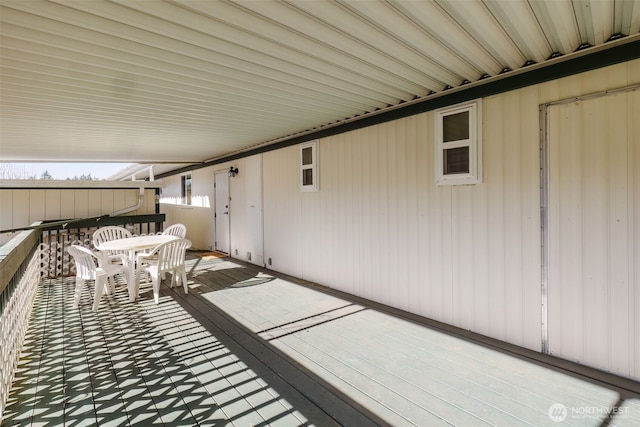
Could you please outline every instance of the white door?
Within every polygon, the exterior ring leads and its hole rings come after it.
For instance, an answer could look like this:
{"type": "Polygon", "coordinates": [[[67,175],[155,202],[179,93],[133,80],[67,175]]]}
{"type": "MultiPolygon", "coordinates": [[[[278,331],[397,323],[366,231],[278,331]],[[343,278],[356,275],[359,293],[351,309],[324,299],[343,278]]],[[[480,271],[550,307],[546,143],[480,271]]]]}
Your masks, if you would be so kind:
{"type": "Polygon", "coordinates": [[[548,352],[554,355],[625,376],[640,379],[640,127],[640,91],[627,92],[550,106],[548,112],[548,268],[548,352]]]}
{"type": "Polygon", "coordinates": [[[216,172],[214,176],[215,210],[215,250],[229,255],[230,249],[229,202],[229,183],[227,170],[220,172],[216,172]]]}

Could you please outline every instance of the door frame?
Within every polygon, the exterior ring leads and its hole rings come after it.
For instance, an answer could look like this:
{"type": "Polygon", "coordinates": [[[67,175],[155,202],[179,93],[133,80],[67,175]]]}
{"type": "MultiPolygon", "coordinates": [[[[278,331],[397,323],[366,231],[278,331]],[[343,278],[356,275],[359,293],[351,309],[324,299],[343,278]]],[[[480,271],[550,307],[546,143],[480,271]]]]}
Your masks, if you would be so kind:
{"type": "MultiPolygon", "coordinates": [[[[541,218],[540,222],[541,232],[541,339],[541,352],[548,355],[550,351],[549,340],[549,318],[548,299],[550,239],[548,222],[549,220],[548,198],[549,182],[549,110],[552,105],[556,105],[556,103],[547,103],[539,106],[540,133],[540,188],[541,218]]],[[[567,100],[561,102],[570,102],[567,100]]]]}

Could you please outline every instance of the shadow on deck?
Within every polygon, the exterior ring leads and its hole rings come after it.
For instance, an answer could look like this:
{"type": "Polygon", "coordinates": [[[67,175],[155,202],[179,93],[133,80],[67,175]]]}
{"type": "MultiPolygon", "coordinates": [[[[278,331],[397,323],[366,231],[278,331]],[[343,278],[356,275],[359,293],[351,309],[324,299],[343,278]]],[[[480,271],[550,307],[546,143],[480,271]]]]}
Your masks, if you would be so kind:
{"type": "Polygon", "coordinates": [[[2,426],[105,425],[301,426],[436,425],[555,425],[561,420],[570,425],[640,425],[639,384],[469,334],[417,317],[226,258],[190,254],[188,263],[190,295],[163,285],[160,304],[155,305],[149,288],[143,288],[137,303],[127,303],[126,287],[122,281],[116,294],[103,298],[99,311],[93,314],[89,292],[84,293],[79,310],[72,307],[74,279],[44,281],[40,286],[20,365],[2,426]]]}

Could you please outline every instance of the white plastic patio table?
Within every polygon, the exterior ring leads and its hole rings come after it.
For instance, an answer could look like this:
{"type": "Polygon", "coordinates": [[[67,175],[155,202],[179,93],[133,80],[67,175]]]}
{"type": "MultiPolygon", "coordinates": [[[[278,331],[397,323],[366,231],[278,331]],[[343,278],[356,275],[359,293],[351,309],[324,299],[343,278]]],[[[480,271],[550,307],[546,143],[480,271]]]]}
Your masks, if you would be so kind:
{"type": "Polygon", "coordinates": [[[137,294],[135,287],[136,261],[136,252],[154,248],[158,245],[178,238],[170,235],[147,235],[113,240],[101,243],[96,249],[103,251],[129,251],[130,269],[127,279],[127,284],[129,295],[129,301],[135,301],[137,294]]]}

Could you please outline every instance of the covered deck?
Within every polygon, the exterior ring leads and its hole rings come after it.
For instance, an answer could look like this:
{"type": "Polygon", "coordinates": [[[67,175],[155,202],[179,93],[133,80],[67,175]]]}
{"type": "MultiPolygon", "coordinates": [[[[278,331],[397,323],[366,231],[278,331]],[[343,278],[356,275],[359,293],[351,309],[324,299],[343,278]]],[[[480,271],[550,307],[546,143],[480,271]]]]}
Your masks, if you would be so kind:
{"type": "Polygon", "coordinates": [[[609,425],[640,426],[640,395],[637,383],[461,331],[457,329],[211,253],[190,253],[188,261],[189,295],[163,285],[160,305],[154,304],[150,289],[143,288],[137,303],[128,303],[125,282],[121,282],[117,293],[104,298],[97,313],[92,312],[89,291],[85,292],[79,309],[73,309],[74,278],[41,281],[19,368],[2,422],[2,426],[107,425],[299,426],[368,425],[416,426],[449,425],[545,426],[558,424],[588,426],[609,425]]]}

